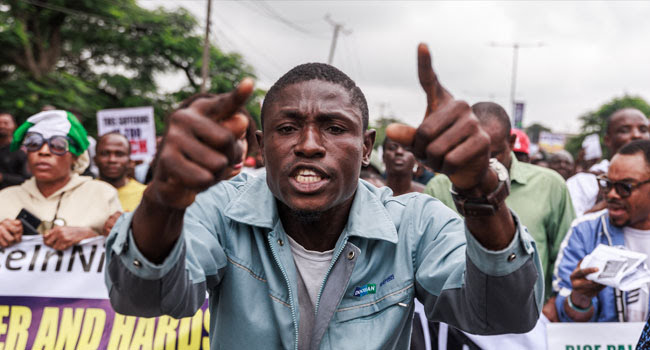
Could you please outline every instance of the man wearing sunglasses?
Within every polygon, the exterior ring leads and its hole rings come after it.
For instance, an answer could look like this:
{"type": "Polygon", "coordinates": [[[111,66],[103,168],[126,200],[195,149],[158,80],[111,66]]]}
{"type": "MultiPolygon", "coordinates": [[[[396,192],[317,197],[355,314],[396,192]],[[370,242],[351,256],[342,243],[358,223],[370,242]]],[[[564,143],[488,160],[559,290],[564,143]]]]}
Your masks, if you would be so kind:
{"type": "Polygon", "coordinates": [[[644,253],[650,256],[650,140],[635,140],[622,147],[612,159],[607,174],[598,177],[598,182],[605,195],[607,206],[604,210],[586,215],[574,222],[571,229],[563,241],[563,248],[558,257],[553,284],[554,290],[559,293],[556,304],[561,321],[587,322],[641,322],[646,320],[648,315],[649,296],[647,291],[639,289],[624,293],[614,288],[605,286],[588,280],[586,276],[599,270],[595,268],[579,268],[580,261],[600,244],[606,244],[612,246],[623,246],[630,250],[644,253]]]}

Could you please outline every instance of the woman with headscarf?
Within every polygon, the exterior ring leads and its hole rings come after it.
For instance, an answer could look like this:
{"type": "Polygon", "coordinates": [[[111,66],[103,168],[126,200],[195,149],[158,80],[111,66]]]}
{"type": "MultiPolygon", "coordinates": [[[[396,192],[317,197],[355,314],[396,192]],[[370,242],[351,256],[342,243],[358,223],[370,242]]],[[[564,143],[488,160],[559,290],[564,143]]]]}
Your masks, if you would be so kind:
{"type": "Polygon", "coordinates": [[[33,115],[15,131],[12,146],[12,150],[24,147],[28,156],[28,167],[33,176],[21,185],[9,187],[0,192],[0,247],[6,247],[21,241],[23,233],[28,231],[22,221],[16,218],[23,208],[41,221],[35,228],[38,233],[42,234],[44,243],[57,250],[64,250],[84,239],[100,235],[107,220],[112,214],[121,209],[116,190],[109,184],[80,175],[89,164],[88,143],[86,130],[72,113],[60,110],[50,110],[33,115]]]}

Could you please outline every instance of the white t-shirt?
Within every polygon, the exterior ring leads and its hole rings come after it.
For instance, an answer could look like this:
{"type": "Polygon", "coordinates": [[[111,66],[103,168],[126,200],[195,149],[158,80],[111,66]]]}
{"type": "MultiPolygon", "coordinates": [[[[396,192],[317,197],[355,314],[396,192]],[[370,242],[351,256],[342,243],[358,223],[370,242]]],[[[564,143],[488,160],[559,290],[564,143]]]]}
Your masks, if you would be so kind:
{"type": "MultiPolygon", "coordinates": [[[[645,322],[648,315],[648,310],[649,296],[648,292],[641,289],[637,289],[627,293],[626,303],[627,309],[626,318],[625,322],[645,322]]],[[[625,243],[625,247],[633,251],[639,252],[648,255],[646,262],[650,267],[650,230],[640,230],[629,227],[624,227],[623,230],[625,243]]]]}
{"type": "Polygon", "coordinates": [[[313,251],[307,250],[287,235],[297,270],[304,283],[310,298],[312,305],[316,306],[319,292],[325,276],[330,265],[333,255],[333,249],[323,252],[313,251]]]}

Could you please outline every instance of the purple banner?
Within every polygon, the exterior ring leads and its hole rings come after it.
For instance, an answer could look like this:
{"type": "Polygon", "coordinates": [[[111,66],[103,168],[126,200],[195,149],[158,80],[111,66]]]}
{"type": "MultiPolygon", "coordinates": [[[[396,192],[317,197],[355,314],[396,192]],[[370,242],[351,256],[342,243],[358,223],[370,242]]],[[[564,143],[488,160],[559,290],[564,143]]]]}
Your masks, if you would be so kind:
{"type": "Polygon", "coordinates": [[[145,318],[116,314],[107,299],[90,299],[0,296],[0,349],[141,349],[209,349],[208,331],[209,326],[208,300],[194,316],[178,320],[167,316],[152,318],[145,318]]]}

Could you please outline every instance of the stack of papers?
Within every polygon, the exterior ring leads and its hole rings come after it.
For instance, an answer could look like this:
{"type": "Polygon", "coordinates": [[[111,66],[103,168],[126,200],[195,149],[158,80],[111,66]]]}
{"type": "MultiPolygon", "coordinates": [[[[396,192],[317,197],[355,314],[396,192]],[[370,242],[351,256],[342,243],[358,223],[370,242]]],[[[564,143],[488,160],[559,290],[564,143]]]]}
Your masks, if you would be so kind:
{"type": "Polygon", "coordinates": [[[586,278],[597,283],[616,288],[622,291],[628,291],[641,288],[647,291],[650,280],[650,271],[645,263],[647,255],[629,250],[624,247],[616,247],[600,244],[592,252],[583,259],[580,265],[580,269],[595,267],[599,269],[597,272],[587,275],[586,278]]]}

